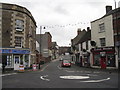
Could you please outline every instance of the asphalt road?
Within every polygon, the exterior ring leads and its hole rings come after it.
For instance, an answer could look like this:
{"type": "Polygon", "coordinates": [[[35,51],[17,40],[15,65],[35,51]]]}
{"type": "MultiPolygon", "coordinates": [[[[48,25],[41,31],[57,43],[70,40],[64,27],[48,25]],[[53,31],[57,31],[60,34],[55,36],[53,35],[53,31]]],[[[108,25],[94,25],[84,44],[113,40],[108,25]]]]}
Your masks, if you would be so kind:
{"type": "Polygon", "coordinates": [[[44,65],[44,66],[41,70],[37,71],[33,71],[21,73],[12,73],[7,75],[1,76],[2,78],[2,88],[118,88],[118,73],[114,71],[109,71],[97,69],[86,68],[80,67],[73,65],[70,68],[66,67],[60,67],[60,65],[61,61],[57,60],[57,59],[53,61],[44,65]]]}

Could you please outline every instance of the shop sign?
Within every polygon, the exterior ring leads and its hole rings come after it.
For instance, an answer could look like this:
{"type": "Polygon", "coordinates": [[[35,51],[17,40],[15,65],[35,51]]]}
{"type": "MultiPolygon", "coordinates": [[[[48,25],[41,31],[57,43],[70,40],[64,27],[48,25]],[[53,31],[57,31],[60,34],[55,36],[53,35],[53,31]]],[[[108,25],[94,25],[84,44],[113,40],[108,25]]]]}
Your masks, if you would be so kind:
{"type": "Polygon", "coordinates": [[[110,50],[114,50],[114,47],[102,47],[100,48],[93,48],[93,51],[97,51],[110,50]]]}
{"type": "Polygon", "coordinates": [[[18,54],[30,54],[30,51],[28,50],[23,50],[11,49],[0,49],[0,53],[5,53],[18,54]]]}

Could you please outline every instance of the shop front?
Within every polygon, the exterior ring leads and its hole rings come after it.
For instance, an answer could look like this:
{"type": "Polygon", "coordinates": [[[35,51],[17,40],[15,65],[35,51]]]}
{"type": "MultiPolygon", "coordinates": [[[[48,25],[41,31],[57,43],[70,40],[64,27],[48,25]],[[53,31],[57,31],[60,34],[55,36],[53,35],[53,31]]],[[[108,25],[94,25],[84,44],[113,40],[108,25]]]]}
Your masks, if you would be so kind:
{"type": "Polygon", "coordinates": [[[109,68],[111,68],[114,67],[112,68],[116,67],[116,63],[115,59],[116,61],[115,56],[115,51],[114,47],[102,47],[98,48],[93,48],[91,49],[92,55],[92,67],[96,66],[104,69],[109,68]]]}
{"type": "Polygon", "coordinates": [[[19,66],[22,65],[24,65],[25,68],[29,67],[29,61],[30,63],[29,59],[29,55],[30,53],[29,49],[24,49],[10,48],[0,48],[0,52],[2,55],[2,63],[5,67],[5,69],[19,70],[19,66]]]}

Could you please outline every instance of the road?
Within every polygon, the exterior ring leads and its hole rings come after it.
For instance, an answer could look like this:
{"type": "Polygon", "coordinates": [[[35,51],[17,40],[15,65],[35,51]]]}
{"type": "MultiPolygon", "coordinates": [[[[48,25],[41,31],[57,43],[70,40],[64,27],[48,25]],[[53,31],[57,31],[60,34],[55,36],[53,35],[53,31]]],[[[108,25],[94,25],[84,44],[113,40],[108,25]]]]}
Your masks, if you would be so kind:
{"type": "Polygon", "coordinates": [[[52,61],[49,63],[45,64],[43,68],[41,70],[37,71],[33,71],[21,73],[15,73],[2,76],[2,87],[5,88],[118,88],[118,74],[119,73],[110,71],[112,72],[102,70],[79,67],[74,65],[73,64],[70,68],[66,67],[60,67],[61,60],[60,62],[57,58],[56,60],[52,61]]]}

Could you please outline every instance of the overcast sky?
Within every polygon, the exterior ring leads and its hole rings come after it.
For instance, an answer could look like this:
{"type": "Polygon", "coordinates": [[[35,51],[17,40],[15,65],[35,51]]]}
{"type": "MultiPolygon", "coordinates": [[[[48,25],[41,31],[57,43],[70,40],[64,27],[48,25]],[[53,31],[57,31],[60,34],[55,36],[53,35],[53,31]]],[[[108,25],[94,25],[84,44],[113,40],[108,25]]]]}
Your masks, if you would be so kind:
{"type": "MultiPolygon", "coordinates": [[[[40,26],[45,26],[46,28],[47,29],[42,29],[42,33],[46,32],[50,32],[52,36],[52,41],[56,41],[59,46],[69,46],[71,42],[71,38],[72,40],[77,34],[77,29],[80,28],[82,29],[80,30],[86,29],[86,28],[91,26],[90,23],[90,22],[95,20],[101,17],[106,14],[105,7],[106,5],[110,5],[113,6],[113,10],[115,7],[114,0],[0,0],[0,2],[5,3],[7,3],[16,4],[26,8],[31,12],[37,24],[37,33],[40,33],[40,26]]],[[[116,0],[118,7],[118,1],[120,0],[116,0]]]]}

